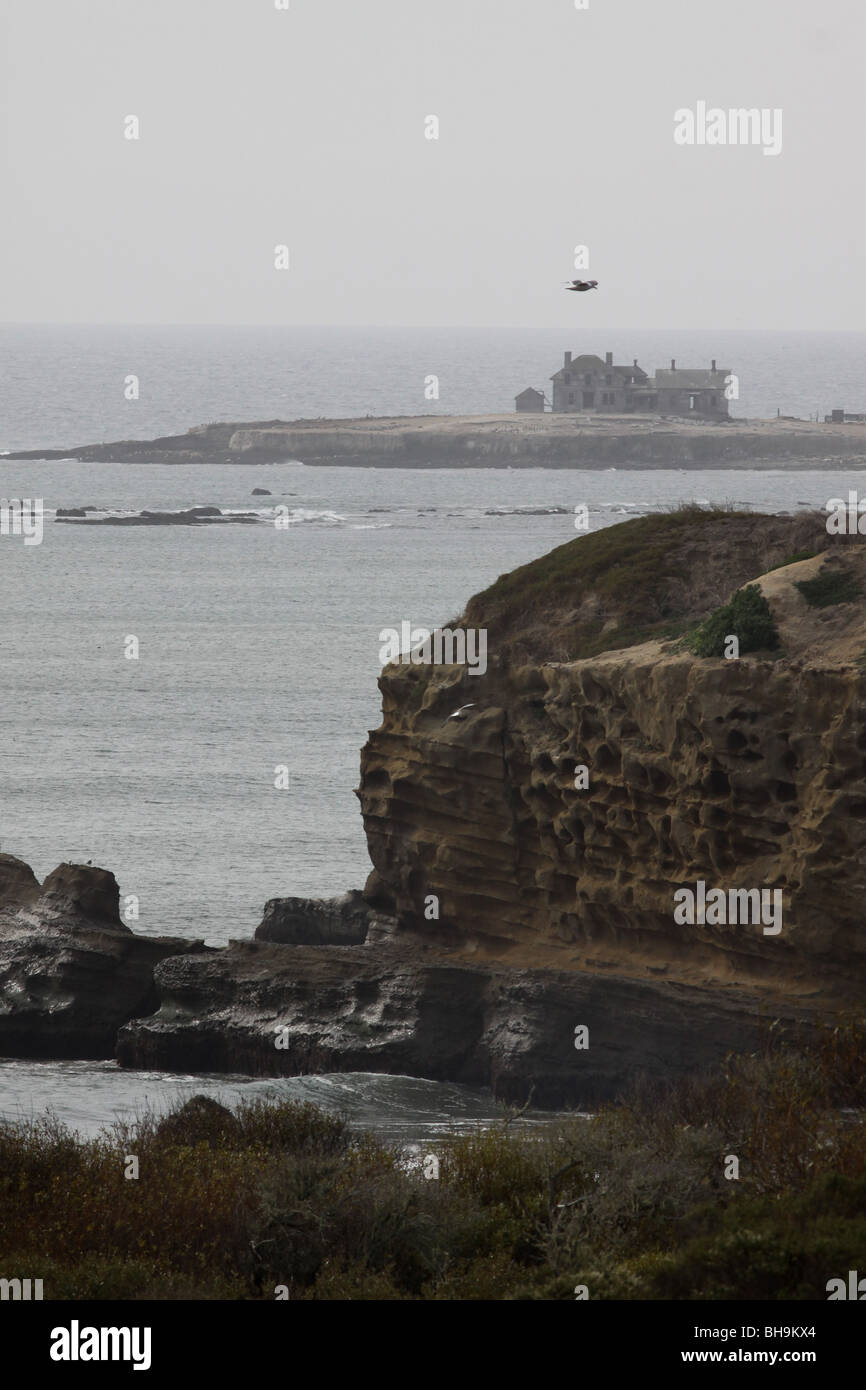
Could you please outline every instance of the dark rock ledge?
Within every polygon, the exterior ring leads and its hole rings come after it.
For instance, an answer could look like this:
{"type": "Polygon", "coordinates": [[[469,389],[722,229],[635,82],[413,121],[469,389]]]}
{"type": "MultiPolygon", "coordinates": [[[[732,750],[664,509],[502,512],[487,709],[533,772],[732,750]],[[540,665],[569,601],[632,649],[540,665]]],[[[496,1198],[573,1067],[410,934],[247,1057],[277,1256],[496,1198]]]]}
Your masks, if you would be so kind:
{"type": "Polygon", "coordinates": [[[89,866],[62,864],[40,884],[24,862],[3,853],[0,857],[0,1056],[61,1059],[113,1057],[128,1068],[188,1071],[229,1071],[272,1077],[331,1071],[385,1072],[492,1087],[499,1098],[548,1106],[592,1104],[619,1091],[638,1070],[660,1078],[702,1069],[756,1043],[761,1022],[777,1018],[791,1026],[809,1022],[814,1012],[807,1003],[781,1008],[747,990],[708,988],[566,970],[511,968],[499,961],[473,963],[378,911],[358,891],[325,901],[291,898],[269,901],[255,939],[212,950],[196,940],[136,935],[120,921],[115,875],[89,866]],[[590,1028],[590,1050],[575,1050],[574,1031],[580,1023],[590,1028]]]}
{"type": "Polygon", "coordinates": [[[207,956],[182,956],[163,960],[154,971],[161,1007],[153,1016],[135,1018],[120,1030],[117,1055],[122,1066],[168,1070],[221,1070],[272,1076],[348,1071],[385,1072],[492,1087],[501,1099],[547,1106],[591,1104],[617,1094],[639,1070],[661,1079],[709,1067],[731,1052],[756,1046],[760,1020],[777,1017],[742,991],[722,992],[585,974],[472,966],[440,959],[412,961],[394,944],[354,947],[288,947],[252,941],[207,956]],[[579,1022],[590,1027],[590,1050],[574,1050],[574,1029],[579,1022]]]}
{"type": "Polygon", "coordinates": [[[40,884],[27,864],[6,853],[0,855],[0,1056],[57,1059],[113,1057],[119,1027],[137,1014],[151,1012],[157,1003],[154,982],[154,967],[170,955],[204,950],[202,943],[182,938],[135,935],[119,918],[119,889],[113,873],[89,866],[61,864],[40,884]]]}

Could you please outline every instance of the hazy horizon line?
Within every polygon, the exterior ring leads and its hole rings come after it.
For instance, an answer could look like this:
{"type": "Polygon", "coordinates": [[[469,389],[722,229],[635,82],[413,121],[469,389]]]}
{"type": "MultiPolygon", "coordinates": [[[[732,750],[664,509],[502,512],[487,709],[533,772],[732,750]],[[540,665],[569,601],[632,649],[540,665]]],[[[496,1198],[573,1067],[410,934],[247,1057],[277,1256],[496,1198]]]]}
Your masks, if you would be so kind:
{"type": "MultiPolygon", "coordinates": [[[[37,328],[41,327],[76,328],[243,328],[284,330],[303,329],[346,331],[350,330],[471,332],[480,331],[553,333],[561,330],[556,326],[488,323],[470,324],[308,323],[286,323],[243,321],[189,321],[19,320],[0,320],[0,328],[37,328]]],[[[589,335],[640,333],[768,333],[808,335],[839,334],[866,335],[865,328],[807,328],[719,327],[705,328],[664,325],[651,327],[622,327],[588,326],[582,331],[589,335]]]]}

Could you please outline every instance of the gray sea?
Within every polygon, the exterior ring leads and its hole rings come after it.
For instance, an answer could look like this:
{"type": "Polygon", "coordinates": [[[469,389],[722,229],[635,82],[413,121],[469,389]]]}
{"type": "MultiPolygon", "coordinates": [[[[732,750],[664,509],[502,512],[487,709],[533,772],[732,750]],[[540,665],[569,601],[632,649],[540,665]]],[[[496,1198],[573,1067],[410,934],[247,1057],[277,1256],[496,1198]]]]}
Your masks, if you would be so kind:
{"type": "MultiPolygon", "coordinates": [[[[268,898],[285,894],[329,895],[362,885],[370,867],[356,797],[360,747],[381,718],[377,681],[382,629],[444,624],[494,578],[574,537],[574,506],[586,503],[594,529],[686,501],[728,502],[766,511],[811,509],[864,484],[858,472],[443,470],[318,468],[294,460],[271,466],[145,466],[0,460],[0,497],[42,497],[47,513],[42,545],[0,536],[3,613],[0,671],[0,848],[26,859],[40,877],[63,860],[90,861],[115,871],[123,895],[139,899],[138,931],[203,937],[216,944],[252,934],[268,898]],[[260,525],[192,528],[81,527],[53,522],[56,507],[89,506],[120,512],[206,505],[259,513],[260,525]],[[289,508],[286,529],[272,525],[276,505],[289,508]],[[287,787],[274,786],[277,768],[288,768],[287,787]],[[126,657],[130,637],[138,638],[138,659],[126,657]]],[[[247,329],[90,329],[0,327],[0,448],[37,448],[178,431],[209,420],[508,410],[515,392],[557,369],[561,346],[549,334],[247,329]],[[423,376],[438,369],[443,385],[439,403],[423,401],[423,376]],[[141,400],[123,401],[123,378],[134,371],[141,379],[141,400]]],[[[489,1095],[402,1078],[324,1077],[274,1083],[119,1072],[112,1064],[0,1062],[0,1115],[34,1114],[48,1106],[83,1131],[195,1089],[226,1095],[264,1088],[315,1098],[365,1127],[419,1141],[451,1123],[485,1123],[498,1112],[489,1095]]],[[[657,365],[674,355],[686,366],[712,354],[740,373],[745,385],[740,415],[866,409],[866,334],[766,335],[644,334],[589,346],[657,365]]]]}

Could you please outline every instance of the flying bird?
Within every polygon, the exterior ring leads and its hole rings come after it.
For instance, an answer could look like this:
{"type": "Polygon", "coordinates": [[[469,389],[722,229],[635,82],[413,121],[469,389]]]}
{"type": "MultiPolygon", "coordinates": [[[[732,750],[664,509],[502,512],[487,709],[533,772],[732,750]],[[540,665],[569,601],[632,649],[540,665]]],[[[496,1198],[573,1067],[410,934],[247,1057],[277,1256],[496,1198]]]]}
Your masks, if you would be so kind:
{"type": "Polygon", "coordinates": [[[448,717],[449,720],[454,719],[461,719],[465,717],[465,711],[475,707],[474,702],[461,707],[450,715],[448,717]]]}
{"type": "Polygon", "coordinates": [[[588,281],[574,280],[566,283],[565,287],[569,290],[575,292],[585,292],[598,287],[598,282],[594,280],[588,281]]]}

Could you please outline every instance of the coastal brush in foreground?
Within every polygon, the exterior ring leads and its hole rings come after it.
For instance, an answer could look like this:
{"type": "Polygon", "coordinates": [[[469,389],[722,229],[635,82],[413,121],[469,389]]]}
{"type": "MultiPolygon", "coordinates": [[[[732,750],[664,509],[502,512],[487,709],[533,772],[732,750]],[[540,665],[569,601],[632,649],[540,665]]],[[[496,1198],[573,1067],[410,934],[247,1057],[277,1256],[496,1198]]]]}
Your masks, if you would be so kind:
{"type": "Polygon", "coordinates": [[[0,1202],[0,1274],[42,1277],[45,1299],[388,1300],[572,1300],[579,1285],[590,1300],[815,1300],[839,1299],[839,1278],[861,1268],[866,1239],[866,1084],[863,1067],[864,1021],[829,1020],[810,1047],[781,1046],[772,1028],[753,1051],[686,1082],[635,1085],[621,1103],[588,1116],[520,1117],[512,1112],[481,1132],[444,1134],[432,1144],[435,1167],[349,1127],[343,1118],[294,1101],[245,1101],[234,1111],[200,1095],[160,1117],[149,1111],[84,1140],[49,1117],[0,1126],[0,1185],[16,1199],[0,1202]],[[124,1155],[138,1156],[141,1176],[128,1181],[124,1155]]]}

